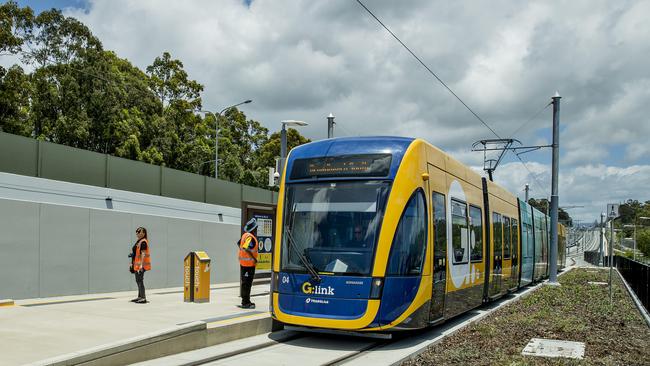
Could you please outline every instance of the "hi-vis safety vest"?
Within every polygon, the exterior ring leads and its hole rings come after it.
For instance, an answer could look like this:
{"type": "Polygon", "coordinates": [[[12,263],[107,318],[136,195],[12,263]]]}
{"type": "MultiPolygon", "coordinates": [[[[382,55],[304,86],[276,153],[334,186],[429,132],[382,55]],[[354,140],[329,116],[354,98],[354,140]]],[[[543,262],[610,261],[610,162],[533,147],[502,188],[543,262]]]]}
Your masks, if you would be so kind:
{"type": "Polygon", "coordinates": [[[240,239],[239,260],[240,265],[244,267],[255,267],[258,255],[258,242],[256,238],[253,234],[249,233],[244,233],[240,239]],[[243,249],[245,248],[249,248],[251,241],[253,242],[253,247],[249,249],[250,253],[243,249]]]}
{"type": "Polygon", "coordinates": [[[139,271],[143,269],[147,271],[151,270],[151,266],[150,251],[148,240],[146,238],[142,238],[136,245],[136,252],[135,257],[133,263],[133,269],[135,272],[139,271]],[[141,245],[143,242],[147,244],[146,248],[144,251],[144,258],[142,258],[141,245]]]}

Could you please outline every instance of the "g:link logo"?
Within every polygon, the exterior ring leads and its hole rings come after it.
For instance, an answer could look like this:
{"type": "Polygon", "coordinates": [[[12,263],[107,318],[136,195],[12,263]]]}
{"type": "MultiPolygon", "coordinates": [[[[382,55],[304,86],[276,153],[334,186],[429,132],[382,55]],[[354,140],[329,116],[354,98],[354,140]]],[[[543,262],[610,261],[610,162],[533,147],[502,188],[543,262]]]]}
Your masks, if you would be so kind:
{"type": "Polygon", "coordinates": [[[335,289],[330,286],[325,287],[317,286],[312,285],[310,282],[305,282],[302,286],[302,292],[309,295],[334,295],[334,290],[335,289]]]}

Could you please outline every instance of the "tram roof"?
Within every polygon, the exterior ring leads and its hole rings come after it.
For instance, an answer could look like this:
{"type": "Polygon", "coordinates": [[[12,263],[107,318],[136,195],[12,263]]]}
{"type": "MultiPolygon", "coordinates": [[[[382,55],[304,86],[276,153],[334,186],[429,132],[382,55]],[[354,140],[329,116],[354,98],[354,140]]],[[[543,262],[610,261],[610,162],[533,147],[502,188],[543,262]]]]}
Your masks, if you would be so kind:
{"type": "Polygon", "coordinates": [[[291,172],[293,166],[293,162],[297,159],[303,159],[323,157],[330,157],[363,154],[391,154],[392,156],[390,172],[388,178],[392,179],[395,175],[403,157],[410,144],[415,140],[415,138],[391,136],[364,136],[362,137],[344,137],[321,140],[302,145],[292,149],[291,153],[287,162],[287,172],[291,172]]]}

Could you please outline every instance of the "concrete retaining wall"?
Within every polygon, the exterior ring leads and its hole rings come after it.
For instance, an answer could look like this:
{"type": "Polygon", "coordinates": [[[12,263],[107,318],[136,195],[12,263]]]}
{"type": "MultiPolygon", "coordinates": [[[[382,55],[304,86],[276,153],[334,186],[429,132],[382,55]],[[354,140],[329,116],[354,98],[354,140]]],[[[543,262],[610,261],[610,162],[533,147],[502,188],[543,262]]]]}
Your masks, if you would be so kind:
{"type": "Polygon", "coordinates": [[[183,275],[183,258],[191,250],[205,250],[212,259],[211,283],[237,282],[239,272],[235,243],[240,233],[240,209],[127,192],[94,187],[0,173],[0,298],[17,299],[132,290],[136,289],[133,275],[128,272],[129,254],[136,239],[135,230],[139,225],[148,229],[151,248],[153,270],[144,275],[147,288],[182,287],[183,275]],[[107,208],[104,199],[108,193],[115,201],[112,208],[107,208]]]}

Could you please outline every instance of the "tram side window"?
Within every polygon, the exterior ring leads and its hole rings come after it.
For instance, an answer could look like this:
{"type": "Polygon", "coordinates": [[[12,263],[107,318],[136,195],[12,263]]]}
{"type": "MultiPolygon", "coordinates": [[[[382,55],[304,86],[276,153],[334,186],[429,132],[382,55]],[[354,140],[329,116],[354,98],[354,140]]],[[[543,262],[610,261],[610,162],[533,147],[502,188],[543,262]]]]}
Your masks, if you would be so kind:
{"type": "Polygon", "coordinates": [[[494,243],[494,256],[502,257],[502,216],[498,213],[493,213],[493,229],[494,237],[493,241],[494,243]]]}
{"type": "Polygon", "coordinates": [[[471,261],[481,261],[483,257],[483,236],[482,217],[482,213],[480,208],[474,206],[470,206],[469,210],[470,222],[470,234],[471,256],[471,261]]]}
{"type": "Polygon", "coordinates": [[[387,269],[387,275],[416,275],[421,273],[424,260],[425,251],[427,240],[427,218],[424,195],[422,191],[418,190],[410,199],[402,215],[396,231],[392,246],[387,269]]]}
{"type": "Polygon", "coordinates": [[[511,254],[511,228],[510,219],[511,218],[503,216],[504,222],[503,226],[504,234],[504,259],[509,259],[511,254]]]}
{"type": "Polygon", "coordinates": [[[466,203],[452,199],[451,203],[452,225],[452,243],[454,258],[454,263],[466,263],[469,256],[468,249],[468,225],[467,208],[466,203]]]}
{"type": "Polygon", "coordinates": [[[533,255],[533,250],[532,250],[535,245],[533,242],[533,227],[529,223],[525,222],[523,224],[523,235],[521,239],[521,246],[522,250],[521,251],[522,255],[526,258],[531,258],[533,255]]]}
{"type": "Polygon", "coordinates": [[[511,218],[511,226],[512,248],[512,254],[513,258],[519,257],[518,256],[518,250],[519,246],[518,239],[518,220],[513,218],[512,220],[511,218]]]}
{"type": "Polygon", "coordinates": [[[444,254],[447,246],[446,240],[447,236],[446,223],[446,215],[445,196],[442,194],[437,192],[433,192],[432,195],[434,215],[434,251],[436,259],[445,258],[444,254]]]}

